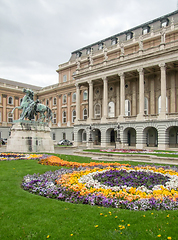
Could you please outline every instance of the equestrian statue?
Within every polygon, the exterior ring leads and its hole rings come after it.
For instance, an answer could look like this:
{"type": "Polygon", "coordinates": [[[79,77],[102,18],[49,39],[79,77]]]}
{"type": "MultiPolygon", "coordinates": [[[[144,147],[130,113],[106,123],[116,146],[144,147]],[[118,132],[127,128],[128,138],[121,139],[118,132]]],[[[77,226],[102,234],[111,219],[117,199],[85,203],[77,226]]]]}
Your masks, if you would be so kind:
{"type": "Polygon", "coordinates": [[[39,112],[39,117],[38,121],[44,122],[45,118],[47,122],[52,121],[53,115],[51,109],[43,104],[41,104],[38,98],[35,102],[34,99],[34,93],[32,90],[28,89],[23,89],[23,91],[26,95],[24,96],[20,105],[20,106],[15,107],[12,111],[12,115],[15,109],[22,109],[22,112],[20,117],[19,120],[23,120],[26,118],[30,120],[36,119],[35,118],[35,117],[39,112]],[[45,114],[46,112],[46,116],[45,114]]]}

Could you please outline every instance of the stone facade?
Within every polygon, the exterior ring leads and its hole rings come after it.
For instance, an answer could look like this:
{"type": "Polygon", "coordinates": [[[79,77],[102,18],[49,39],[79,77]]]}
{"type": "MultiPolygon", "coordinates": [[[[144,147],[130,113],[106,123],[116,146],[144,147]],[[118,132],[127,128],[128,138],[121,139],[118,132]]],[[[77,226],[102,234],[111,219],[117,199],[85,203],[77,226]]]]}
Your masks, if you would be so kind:
{"type": "MultiPolygon", "coordinates": [[[[97,42],[78,50],[72,52],[70,60],[66,63],[60,64],[57,70],[59,77],[59,81],[57,84],[35,90],[36,97],[40,99],[43,104],[48,105],[52,109],[54,116],[54,121],[51,125],[51,136],[57,143],[61,138],[66,138],[73,141],[76,146],[83,145],[88,147],[90,136],[94,145],[98,145],[102,147],[114,146],[118,132],[120,135],[120,147],[135,147],[140,148],[153,147],[159,149],[178,148],[178,127],[177,123],[178,117],[178,11],[174,12],[97,42]]],[[[1,127],[10,126],[8,120],[8,111],[16,105],[22,93],[20,89],[10,89],[7,82],[5,87],[3,84],[1,99],[1,127]],[[9,100],[9,94],[13,95],[14,101],[12,106],[7,104],[9,100]]],[[[16,119],[19,114],[18,109],[12,118],[16,119]]]]}

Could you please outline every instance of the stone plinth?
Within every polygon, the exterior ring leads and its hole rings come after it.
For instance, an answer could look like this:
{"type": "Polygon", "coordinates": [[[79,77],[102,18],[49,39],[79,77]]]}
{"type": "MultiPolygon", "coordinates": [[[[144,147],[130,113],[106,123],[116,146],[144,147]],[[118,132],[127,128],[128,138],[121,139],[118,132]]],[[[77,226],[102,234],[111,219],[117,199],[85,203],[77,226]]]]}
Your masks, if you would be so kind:
{"type": "Polygon", "coordinates": [[[53,153],[54,151],[54,145],[52,140],[50,136],[50,129],[47,125],[46,123],[40,123],[31,121],[27,121],[23,120],[21,121],[17,120],[14,124],[11,129],[11,135],[7,142],[7,151],[10,152],[48,152],[53,153]]]}

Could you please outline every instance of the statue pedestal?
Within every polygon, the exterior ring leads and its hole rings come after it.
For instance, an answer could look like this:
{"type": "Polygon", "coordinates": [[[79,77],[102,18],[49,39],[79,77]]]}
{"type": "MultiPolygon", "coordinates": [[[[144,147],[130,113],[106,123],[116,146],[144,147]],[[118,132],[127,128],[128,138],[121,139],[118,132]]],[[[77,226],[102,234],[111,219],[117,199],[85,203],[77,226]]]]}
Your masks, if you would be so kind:
{"type": "Polygon", "coordinates": [[[11,129],[11,135],[7,142],[7,151],[10,152],[45,152],[54,153],[54,145],[52,140],[50,136],[50,129],[47,125],[46,123],[41,123],[30,121],[20,120],[18,120],[14,122],[14,124],[11,129]]]}

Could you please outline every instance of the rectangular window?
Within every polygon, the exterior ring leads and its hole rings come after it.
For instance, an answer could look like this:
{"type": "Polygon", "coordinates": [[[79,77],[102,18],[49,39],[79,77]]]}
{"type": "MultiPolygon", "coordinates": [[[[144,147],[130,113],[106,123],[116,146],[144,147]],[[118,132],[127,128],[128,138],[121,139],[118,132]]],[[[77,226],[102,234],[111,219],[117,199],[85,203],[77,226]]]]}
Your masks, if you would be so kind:
{"type": "Polygon", "coordinates": [[[66,139],[66,133],[65,132],[61,133],[63,134],[63,139],[66,139]]]}
{"type": "Polygon", "coordinates": [[[134,33],[130,32],[126,34],[126,40],[128,40],[132,39],[133,35],[133,34],[134,33]]]}
{"type": "Polygon", "coordinates": [[[53,135],[53,140],[56,140],[56,136],[54,132],[53,135]]]}
{"type": "Polygon", "coordinates": [[[54,113],[53,116],[53,123],[56,124],[56,113],[54,113]]]}
{"type": "Polygon", "coordinates": [[[63,75],[63,82],[67,82],[67,75],[63,75]]]}

